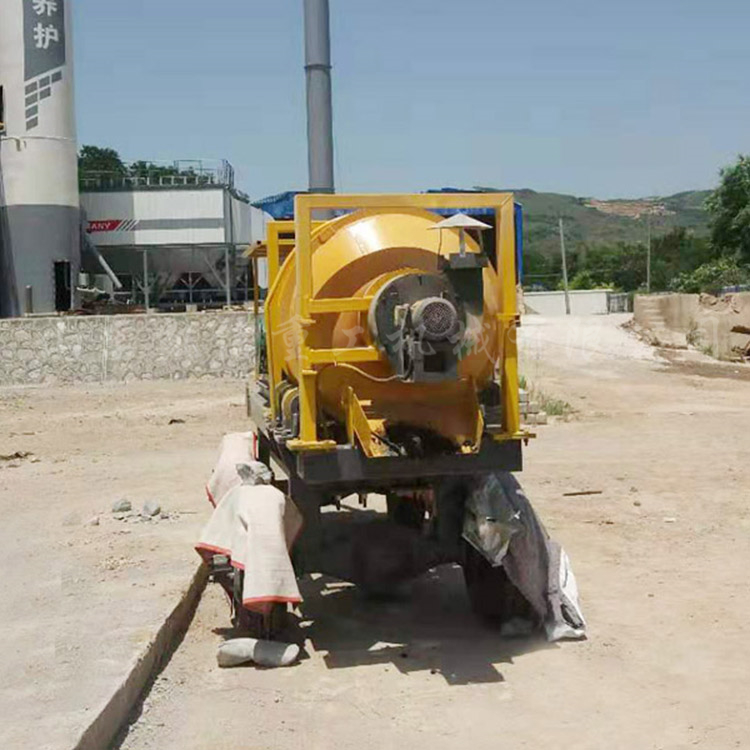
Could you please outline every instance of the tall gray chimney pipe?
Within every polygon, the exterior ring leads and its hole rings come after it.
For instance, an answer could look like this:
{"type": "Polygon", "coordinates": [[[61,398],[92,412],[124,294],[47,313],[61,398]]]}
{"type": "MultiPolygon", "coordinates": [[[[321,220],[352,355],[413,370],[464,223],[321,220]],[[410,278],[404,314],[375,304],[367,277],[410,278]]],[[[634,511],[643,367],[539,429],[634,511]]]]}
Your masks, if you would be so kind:
{"type": "Polygon", "coordinates": [[[335,192],[334,181],[330,40],[329,0],[304,0],[305,57],[307,104],[308,153],[309,175],[309,191],[319,193],[331,193],[335,192]]]}

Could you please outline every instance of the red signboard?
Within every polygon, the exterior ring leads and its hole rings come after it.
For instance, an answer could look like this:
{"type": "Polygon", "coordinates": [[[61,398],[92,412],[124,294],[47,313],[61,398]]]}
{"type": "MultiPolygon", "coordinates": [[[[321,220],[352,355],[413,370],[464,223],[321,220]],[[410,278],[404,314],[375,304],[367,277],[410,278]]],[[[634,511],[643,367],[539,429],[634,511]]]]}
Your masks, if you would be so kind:
{"type": "Polygon", "coordinates": [[[123,220],[114,219],[104,220],[88,221],[87,233],[100,232],[109,232],[116,231],[119,226],[123,224],[123,220]]]}

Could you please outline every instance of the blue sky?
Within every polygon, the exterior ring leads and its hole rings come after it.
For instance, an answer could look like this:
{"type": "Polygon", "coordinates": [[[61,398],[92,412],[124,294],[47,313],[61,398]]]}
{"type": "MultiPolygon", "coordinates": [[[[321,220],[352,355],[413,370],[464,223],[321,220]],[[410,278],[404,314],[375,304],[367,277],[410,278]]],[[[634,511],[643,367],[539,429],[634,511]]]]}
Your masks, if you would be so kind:
{"type": "MultiPolygon", "coordinates": [[[[632,197],[714,186],[719,167],[750,148],[750,4],[745,0],[636,0],[614,3],[609,0],[331,0],[337,190],[342,191],[409,191],[441,186],[525,187],[601,197],[632,197]]],[[[71,0],[74,5],[79,136],[82,143],[113,146],[129,159],[228,158],[236,167],[239,185],[254,197],[307,185],[301,0],[71,0]]]]}

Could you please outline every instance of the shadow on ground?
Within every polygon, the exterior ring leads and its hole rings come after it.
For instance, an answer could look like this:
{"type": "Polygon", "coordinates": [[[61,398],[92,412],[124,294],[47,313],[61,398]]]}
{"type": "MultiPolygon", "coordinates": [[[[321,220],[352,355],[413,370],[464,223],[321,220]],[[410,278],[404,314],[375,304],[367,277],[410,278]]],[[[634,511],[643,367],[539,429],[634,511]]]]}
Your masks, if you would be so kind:
{"type": "Polygon", "coordinates": [[[330,670],[361,666],[391,664],[404,674],[425,670],[442,675],[449,685],[462,685],[505,681],[495,664],[512,663],[514,658],[530,652],[555,646],[546,642],[541,634],[531,637],[507,639],[500,636],[498,625],[481,621],[471,611],[460,566],[447,564],[430,571],[394,597],[375,599],[365,597],[356,586],[324,576],[308,577],[300,584],[304,601],[290,629],[289,639],[309,643],[315,651],[326,653],[325,662],[330,670]]]}

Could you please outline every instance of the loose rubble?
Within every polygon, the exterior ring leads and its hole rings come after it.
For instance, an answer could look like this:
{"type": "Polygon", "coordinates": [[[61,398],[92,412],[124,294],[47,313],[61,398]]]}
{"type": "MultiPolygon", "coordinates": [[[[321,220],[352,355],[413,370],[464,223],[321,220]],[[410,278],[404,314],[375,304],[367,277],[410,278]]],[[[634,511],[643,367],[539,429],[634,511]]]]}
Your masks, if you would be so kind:
{"type": "Polygon", "coordinates": [[[528,391],[524,389],[519,389],[519,399],[521,418],[523,424],[531,426],[542,425],[548,424],[548,416],[546,412],[542,410],[537,402],[530,400],[528,391]]]}
{"type": "Polygon", "coordinates": [[[148,500],[144,505],[141,514],[143,517],[152,518],[160,514],[161,512],[161,507],[158,501],[154,500],[148,500]]]}
{"type": "MultiPolygon", "coordinates": [[[[145,502],[140,510],[133,509],[131,501],[123,498],[115,502],[112,507],[112,518],[117,521],[125,523],[157,523],[160,521],[171,521],[178,520],[182,514],[178,511],[168,511],[162,508],[161,503],[157,500],[152,499],[145,502]]],[[[89,520],[85,525],[98,525],[99,516],[96,515],[97,523],[94,523],[94,519],[89,520]]]]}
{"type": "Polygon", "coordinates": [[[128,500],[124,498],[116,501],[115,502],[112,507],[112,512],[116,514],[119,513],[126,513],[132,510],[132,503],[128,500]]]}

